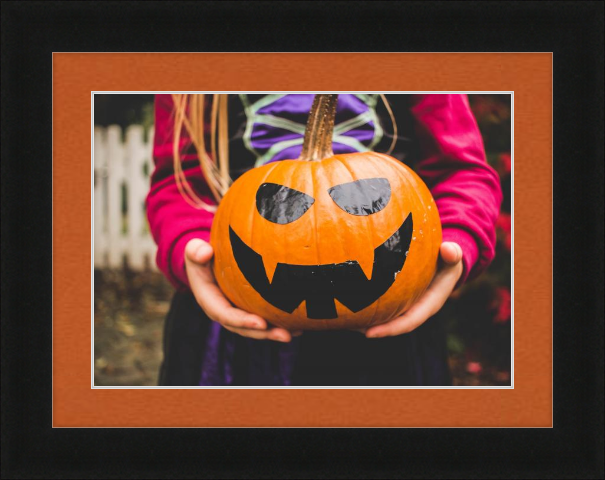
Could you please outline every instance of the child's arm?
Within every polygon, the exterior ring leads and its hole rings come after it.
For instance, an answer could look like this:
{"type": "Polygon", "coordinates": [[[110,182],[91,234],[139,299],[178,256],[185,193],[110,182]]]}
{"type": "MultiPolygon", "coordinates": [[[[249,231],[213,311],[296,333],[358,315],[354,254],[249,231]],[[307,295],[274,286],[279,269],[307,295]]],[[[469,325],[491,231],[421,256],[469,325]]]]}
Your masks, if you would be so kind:
{"type": "Polygon", "coordinates": [[[456,242],[462,249],[464,270],[459,284],[474,278],[486,268],[495,256],[495,226],[502,198],[499,176],[487,163],[482,138],[465,94],[414,95],[412,110],[416,125],[416,133],[420,141],[423,157],[417,166],[417,171],[429,187],[437,205],[443,229],[443,242],[456,242]]]}
{"type": "MultiPolygon", "coordinates": [[[[186,289],[190,288],[185,269],[184,257],[185,247],[189,240],[198,237],[208,242],[213,216],[211,212],[193,207],[186,202],[179,191],[174,177],[173,160],[173,103],[171,95],[156,95],[155,104],[155,134],[153,152],[155,168],[151,178],[151,187],[146,200],[147,215],[152,235],[158,247],[156,261],[159,268],[177,289],[186,289]]],[[[180,146],[183,170],[189,182],[194,188],[197,194],[208,204],[216,204],[202,175],[197,155],[184,128],[180,146]]]]}
{"type": "Polygon", "coordinates": [[[368,329],[365,335],[372,338],[399,335],[414,330],[439,311],[455,287],[476,276],[487,267],[494,257],[495,249],[495,224],[502,199],[502,194],[499,179],[495,171],[487,164],[481,136],[465,95],[439,95],[414,95],[412,105],[412,113],[415,119],[416,130],[424,156],[417,166],[417,171],[429,186],[438,208],[443,228],[443,243],[440,250],[439,269],[429,288],[411,308],[401,316],[385,324],[368,329]]]}
{"type": "MultiPolygon", "coordinates": [[[[233,332],[246,337],[289,342],[293,333],[279,328],[269,328],[265,320],[257,316],[233,307],[217,286],[211,268],[212,249],[209,243],[210,230],[214,215],[206,210],[193,207],[182,196],[175,181],[173,163],[173,102],[170,95],[156,95],[155,108],[155,133],[153,155],[155,167],[151,181],[151,188],[147,198],[147,214],[152,234],[158,248],[156,260],[158,267],[177,289],[190,289],[201,307],[211,319],[233,332]]],[[[198,196],[206,203],[215,204],[201,171],[197,154],[184,130],[180,146],[183,171],[198,196]]]]}

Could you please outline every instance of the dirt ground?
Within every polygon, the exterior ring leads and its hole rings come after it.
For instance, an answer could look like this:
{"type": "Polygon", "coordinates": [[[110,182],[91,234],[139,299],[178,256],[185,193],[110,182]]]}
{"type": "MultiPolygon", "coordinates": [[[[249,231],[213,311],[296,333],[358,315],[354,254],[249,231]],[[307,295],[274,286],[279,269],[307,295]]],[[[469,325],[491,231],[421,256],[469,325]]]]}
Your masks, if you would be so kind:
{"type": "MultiPolygon", "coordinates": [[[[94,385],[99,386],[157,386],[159,369],[162,359],[162,341],[164,320],[169,308],[173,289],[162,275],[156,272],[135,273],[129,272],[95,271],[94,357],[95,361],[95,371],[94,385]]],[[[507,385],[510,381],[505,372],[500,372],[483,362],[480,368],[473,368],[461,354],[451,354],[449,359],[454,385],[507,385]]]]}
{"type": "Polygon", "coordinates": [[[161,274],[150,272],[136,274],[106,271],[95,271],[94,347],[95,375],[94,384],[98,386],[150,386],[157,385],[159,368],[162,360],[162,339],[164,318],[169,309],[172,288],[161,274]]]}

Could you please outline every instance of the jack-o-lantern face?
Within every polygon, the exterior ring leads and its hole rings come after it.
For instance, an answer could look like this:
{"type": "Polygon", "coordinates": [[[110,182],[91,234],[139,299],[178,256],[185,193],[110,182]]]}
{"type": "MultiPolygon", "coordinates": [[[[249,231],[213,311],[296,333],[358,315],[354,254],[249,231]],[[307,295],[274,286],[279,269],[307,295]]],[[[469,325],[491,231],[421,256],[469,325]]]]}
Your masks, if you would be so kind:
{"type": "Polygon", "coordinates": [[[435,272],[441,236],[438,212],[428,189],[415,173],[392,157],[375,153],[336,155],[316,162],[289,160],[250,170],[233,184],[219,206],[212,229],[211,242],[215,250],[214,272],[219,286],[231,301],[244,310],[256,313],[274,324],[293,329],[359,328],[386,321],[406,310],[427,287],[435,272]]]}
{"type": "MultiPolygon", "coordinates": [[[[397,230],[386,240],[374,249],[374,261],[371,278],[366,277],[357,260],[351,259],[344,262],[313,265],[278,263],[270,283],[260,255],[244,243],[230,226],[230,238],[234,259],[249,284],[270,304],[290,314],[305,300],[308,319],[330,319],[337,318],[335,299],[353,312],[357,312],[369,306],[388,290],[403,267],[412,237],[414,216],[410,213],[397,230]]],[[[385,208],[391,197],[390,183],[385,177],[359,180],[331,187],[328,192],[333,201],[344,211],[351,215],[362,216],[374,214],[385,208]]],[[[283,185],[264,182],[257,191],[256,202],[258,213],[268,221],[282,225],[297,221],[315,202],[313,197],[283,185]]]]}

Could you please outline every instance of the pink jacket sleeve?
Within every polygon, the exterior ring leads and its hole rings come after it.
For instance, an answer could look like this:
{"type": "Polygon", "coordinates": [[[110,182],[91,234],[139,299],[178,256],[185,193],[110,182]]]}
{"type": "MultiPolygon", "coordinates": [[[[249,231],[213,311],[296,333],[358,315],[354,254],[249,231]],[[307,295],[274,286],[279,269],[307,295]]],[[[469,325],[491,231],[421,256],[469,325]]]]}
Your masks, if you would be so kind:
{"type": "Polygon", "coordinates": [[[443,229],[443,241],[457,242],[462,247],[464,272],[457,286],[474,278],[490,264],[495,255],[495,226],[502,199],[501,187],[498,175],[487,163],[482,139],[466,95],[452,94],[413,95],[412,110],[423,157],[415,169],[428,185],[438,207],[443,229]]]}
{"type": "MultiPolygon", "coordinates": [[[[156,262],[159,268],[177,289],[189,289],[184,263],[184,249],[188,241],[194,238],[200,238],[209,242],[213,213],[190,206],[180,194],[174,177],[173,160],[173,103],[171,95],[155,95],[155,134],[153,152],[154,169],[151,179],[151,187],[146,200],[146,211],[152,235],[158,247],[156,262]]],[[[185,130],[183,130],[180,147],[183,170],[189,182],[200,197],[207,203],[216,204],[202,175],[196,152],[185,130]]]]}

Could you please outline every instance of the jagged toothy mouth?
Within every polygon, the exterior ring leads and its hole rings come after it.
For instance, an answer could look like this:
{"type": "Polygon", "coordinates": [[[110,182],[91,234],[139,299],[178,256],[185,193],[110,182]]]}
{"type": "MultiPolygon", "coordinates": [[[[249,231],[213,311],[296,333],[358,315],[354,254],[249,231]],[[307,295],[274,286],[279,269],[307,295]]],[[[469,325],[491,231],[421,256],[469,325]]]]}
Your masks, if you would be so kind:
{"type": "Polygon", "coordinates": [[[268,302],[275,307],[290,314],[305,300],[307,317],[311,319],[332,319],[337,318],[335,299],[353,312],[357,312],[371,305],[389,289],[402,269],[409,249],[413,230],[413,221],[411,212],[394,234],[374,250],[374,261],[371,279],[367,278],[358,262],[353,260],[333,264],[313,265],[298,265],[278,263],[272,281],[268,279],[262,257],[242,241],[233,229],[229,226],[230,239],[235,260],[243,275],[253,288],[268,302]]]}

